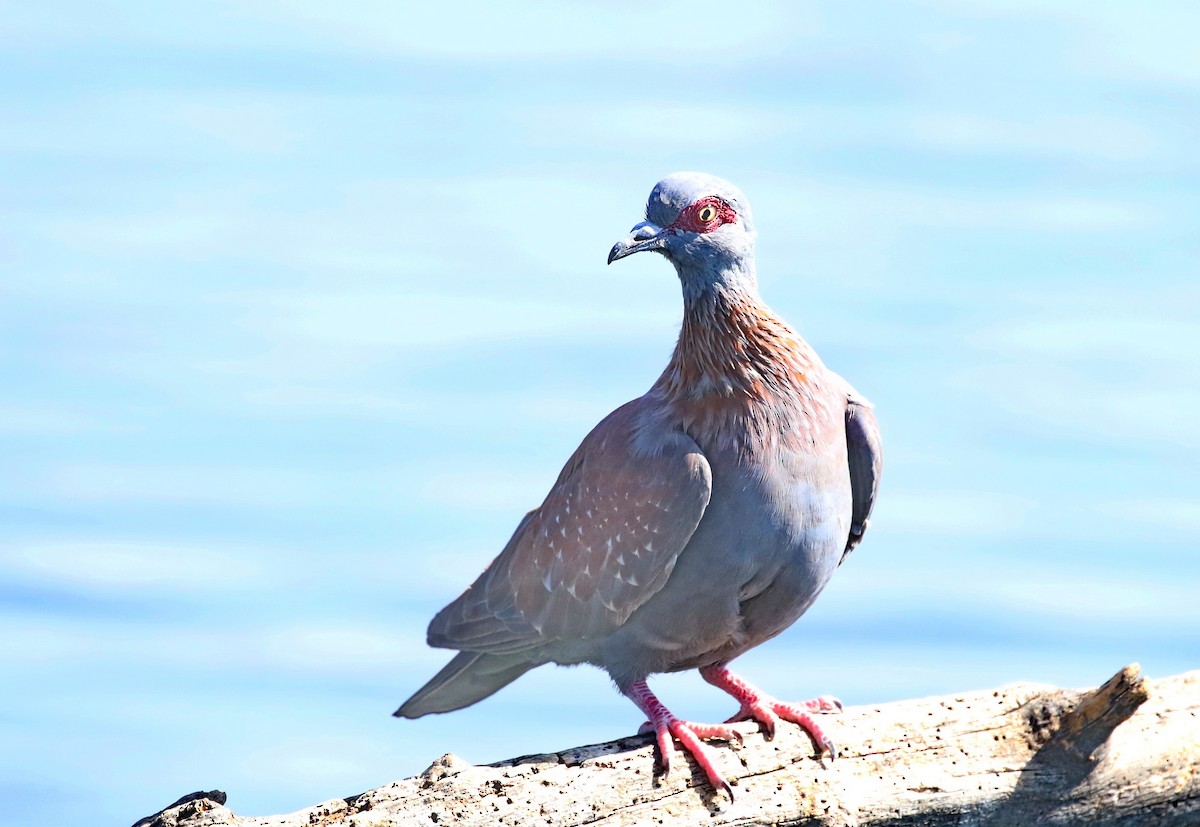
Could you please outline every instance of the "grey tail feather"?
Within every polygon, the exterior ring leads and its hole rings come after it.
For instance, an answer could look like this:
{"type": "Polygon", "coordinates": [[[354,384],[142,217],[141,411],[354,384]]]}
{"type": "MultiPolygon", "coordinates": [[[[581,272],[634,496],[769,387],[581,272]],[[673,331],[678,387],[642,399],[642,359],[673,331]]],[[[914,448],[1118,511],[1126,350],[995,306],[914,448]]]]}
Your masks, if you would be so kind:
{"type": "Polygon", "coordinates": [[[504,687],[540,663],[522,654],[500,654],[461,652],[398,709],[394,716],[414,719],[427,714],[448,712],[471,705],[504,687]]]}

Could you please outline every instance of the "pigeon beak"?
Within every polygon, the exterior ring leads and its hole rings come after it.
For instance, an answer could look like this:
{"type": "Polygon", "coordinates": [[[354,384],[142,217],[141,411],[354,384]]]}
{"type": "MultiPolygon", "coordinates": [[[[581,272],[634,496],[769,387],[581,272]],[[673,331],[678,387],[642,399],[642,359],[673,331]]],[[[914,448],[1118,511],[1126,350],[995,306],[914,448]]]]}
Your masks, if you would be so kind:
{"type": "Polygon", "coordinates": [[[666,244],[667,230],[647,221],[637,224],[628,236],[615,244],[608,255],[607,263],[610,264],[617,260],[642,251],[662,249],[666,244]]]}

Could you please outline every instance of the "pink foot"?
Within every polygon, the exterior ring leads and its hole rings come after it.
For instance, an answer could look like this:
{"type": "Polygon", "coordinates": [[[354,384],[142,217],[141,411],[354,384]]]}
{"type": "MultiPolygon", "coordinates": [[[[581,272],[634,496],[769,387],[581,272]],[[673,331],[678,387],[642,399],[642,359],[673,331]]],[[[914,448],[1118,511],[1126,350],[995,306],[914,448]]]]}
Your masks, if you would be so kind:
{"type": "Polygon", "coordinates": [[[734,795],[732,787],[714,763],[710,748],[703,743],[703,739],[742,740],[741,734],[733,727],[717,724],[701,724],[678,719],[657,699],[643,680],[635,682],[622,691],[651,719],[641,727],[640,732],[654,731],[659,748],[664,772],[669,772],[671,756],[674,751],[674,740],[678,742],[693,758],[705,773],[711,785],[717,790],[724,789],[732,802],[734,795]]]}
{"type": "Polygon", "coordinates": [[[741,705],[739,712],[726,723],[753,719],[762,725],[769,740],[774,737],[777,722],[781,719],[800,725],[810,736],[818,747],[818,754],[828,753],[835,760],[838,754],[836,745],[829,739],[810,713],[841,712],[842,702],[831,696],[821,696],[815,699],[798,703],[782,702],[760,691],[722,665],[701,668],[700,674],[706,681],[733,696],[741,705]]]}

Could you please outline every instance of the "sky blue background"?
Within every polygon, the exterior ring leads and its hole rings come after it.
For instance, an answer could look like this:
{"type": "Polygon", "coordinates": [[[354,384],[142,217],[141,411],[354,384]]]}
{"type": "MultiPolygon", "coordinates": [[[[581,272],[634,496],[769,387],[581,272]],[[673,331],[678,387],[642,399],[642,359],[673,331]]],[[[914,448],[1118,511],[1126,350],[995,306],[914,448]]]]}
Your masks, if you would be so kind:
{"type": "MultiPolygon", "coordinates": [[[[1200,233],[1200,8],[1191,3],[1004,2],[770,3],[436,4],[217,1],[204,3],[0,3],[0,823],[128,824],[194,789],[224,788],[241,815],[288,811],[415,773],[449,750],[477,763],[627,735],[642,719],[597,670],[544,668],[471,710],[404,723],[388,716],[447,656],[423,647],[425,622],[485,565],[593,423],[652,383],[672,347],[681,308],[673,269],[650,254],[605,267],[607,249],[636,222],[652,183],[675,169],[700,169],[734,180],[755,205],[763,296],[876,404],[888,451],[882,494],[871,534],[802,622],[741,661],[745,674],[783,698],[835,693],[851,705],[1028,680],[1092,686],[1135,659],[1157,677],[1200,666],[1200,431],[1200,233]]],[[[692,719],[725,718],[732,705],[693,674],[657,680],[666,703],[692,719]]]]}

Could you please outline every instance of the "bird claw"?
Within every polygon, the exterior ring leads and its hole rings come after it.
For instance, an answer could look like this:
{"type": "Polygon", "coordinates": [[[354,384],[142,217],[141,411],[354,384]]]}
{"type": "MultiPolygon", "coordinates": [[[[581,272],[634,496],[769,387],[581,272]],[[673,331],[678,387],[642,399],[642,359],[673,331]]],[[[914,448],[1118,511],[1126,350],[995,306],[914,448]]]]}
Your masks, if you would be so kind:
{"type": "Polygon", "coordinates": [[[831,761],[835,760],[839,754],[836,744],[826,735],[821,727],[808,712],[799,710],[796,705],[776,702],[770,705],[773,712],[780,718],[796,724],[806,731],[816,746],[819,757],[828,754],[831,761]]]}
{"type": "Polygon", "coordinates": [[[669,775],[672,755],[676,742],[689,753],[703,771],[714,790],[725,790],[731,802],[735,799],[733,787],[716,766],[703,740],[710,739],[742,742],[742,734],[733,728],[721,725],[702,724],[685,721],[671,717],[656,724],[648,722],[641,727],[641,731],[654,731],[659,749],[661,765],[664,773],[669,775]]]}
{"type": "Polygon", "coordinates": [[[782,719],[801,726],[812,738],[818,750],[818,755],[829,754],[831,761],[838,757],[837,746],[827,737],[810,713],[840,713],[844,707],[840,700],[830,695],[823,695],[811,700],[795,703],[783,702],[757,691],[741,693],[741,709],[725,723],[756,721],[760,726],[767,741],[773,740],[776,734],[778,721],[782,719]]]}

